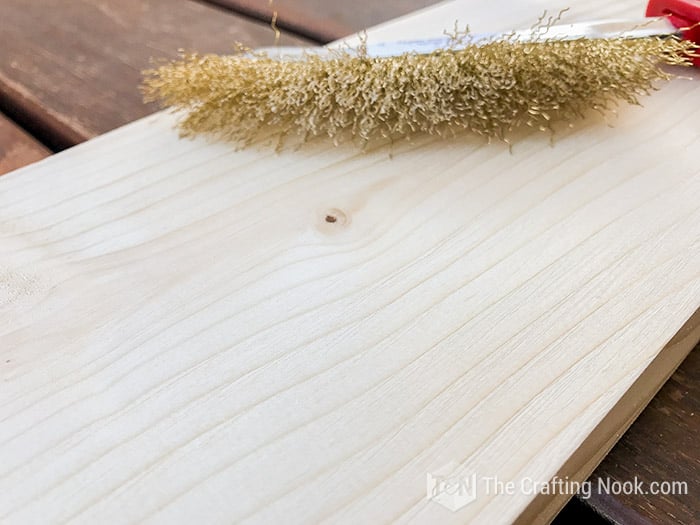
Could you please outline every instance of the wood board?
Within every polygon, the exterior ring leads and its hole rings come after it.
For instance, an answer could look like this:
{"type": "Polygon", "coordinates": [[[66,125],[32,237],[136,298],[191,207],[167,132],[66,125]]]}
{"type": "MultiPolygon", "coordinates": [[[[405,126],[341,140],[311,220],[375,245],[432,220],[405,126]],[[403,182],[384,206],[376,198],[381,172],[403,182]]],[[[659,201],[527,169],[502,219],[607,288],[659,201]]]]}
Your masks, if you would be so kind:
{"type": "MultiPolygon", "coordinates": [[[[227,145],[178,140],[168,115],[147,118],[0,180],[0,286],[2,373],[0,514],[9,522],[73,521],[320,521],[510,522],[516,519],[547,522],[563,500],[523,495],[483,497],[454,513],[425,498],[425,476],[453,460],[486,477],[548,479],[567,470],[582,480],[697,339],[696,320],[671,355],[661,350],[700,305],[698,226],[700,174],[692,153],[698,149],[697,73],[692,81],[676,81],[646,101],[646,108],[624,108],[612,128],[595,118],[559,135],[553,148],[545,135],[523,134],[514,150],[473,140],[442,142],[426,139],[364,154],[318,143],[295,152],[233,151],[227,145]]],[[[475,2],[454,2],[378,29],[371,38],[434,35],[466,13],[475,32],[526,26],[545,8],[544,3],[512,4],[503,0],[485,7],[475,2]]],[[[633,14],[644,8],[633,1],[610,5],[593,2],[572,14],[572,19],[633,14]]]]}

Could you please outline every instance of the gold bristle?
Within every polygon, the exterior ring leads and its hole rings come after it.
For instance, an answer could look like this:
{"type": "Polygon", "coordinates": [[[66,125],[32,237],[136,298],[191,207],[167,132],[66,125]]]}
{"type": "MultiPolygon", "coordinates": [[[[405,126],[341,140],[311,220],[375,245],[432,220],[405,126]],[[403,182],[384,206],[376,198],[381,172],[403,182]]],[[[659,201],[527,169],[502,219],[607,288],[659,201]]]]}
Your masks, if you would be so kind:
{"type": "Polygon", "coordinates": [[[238,55],[225,56],[192,54],[147,72],[143,89],[147,100],[160,100],[163,104],[185,112],[179,124],[183,135],[206,134],[245,146],[265,135],[300,135],[303,140],[325,135],[337,142],[348,138],[363,146],[376,139],[405,137],[418,133],[449,135],[464,131],[505,140],[509,132],[524,125],[547,131],[555,121],[571,123],[591,109],[607,111],[619,100],[638,105],[640,96],[654,91],[656,82],[673,77],[661,65],[690,65],[690,58],[698,49],[693,43],[672,38],[554,40],[522,43],[509,38],[426,54],[406,54],[389,58],[371,58],[360,52],[340,52],[329,59],[311,55],[295,61],[282,61],[241,49],[238,55]]]}

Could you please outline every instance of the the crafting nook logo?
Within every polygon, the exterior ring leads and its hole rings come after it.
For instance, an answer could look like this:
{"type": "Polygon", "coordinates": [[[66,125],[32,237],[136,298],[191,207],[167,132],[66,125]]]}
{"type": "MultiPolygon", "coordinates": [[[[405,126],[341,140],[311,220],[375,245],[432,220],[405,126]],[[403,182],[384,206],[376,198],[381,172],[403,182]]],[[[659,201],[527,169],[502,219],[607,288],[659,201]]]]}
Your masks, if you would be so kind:
{"type": "Polygon", "coordinates": [[[475,500],[477,496],[476,491],[477,479],[476,474],[470,474],[466,475],[460,472],[459,465],[455,462],[451,462],[436,471],[427,474],[426,491],[428,500],[436,502],[454,512],[459,510],[475,500]]]}

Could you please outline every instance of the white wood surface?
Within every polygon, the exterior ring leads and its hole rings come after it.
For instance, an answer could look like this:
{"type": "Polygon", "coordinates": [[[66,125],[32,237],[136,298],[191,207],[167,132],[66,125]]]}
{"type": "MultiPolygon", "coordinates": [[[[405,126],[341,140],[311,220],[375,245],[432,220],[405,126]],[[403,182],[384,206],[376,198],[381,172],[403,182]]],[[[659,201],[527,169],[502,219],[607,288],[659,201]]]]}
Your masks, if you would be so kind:
{"type": "MultiPolygon", "coordinates": [[[[548,522],[563,501],[518,493],[511,496],[484,495],[455,514],[425,498],[426,475],[455,460],[467,471],[504,480],[528,478],[545,481],[558,472],[582,478],[691,346],[689,341],[668,360],[661,350],[700,305],[700,74],[690,71],[691,80],[676,80],[645,101],[645,108],[622,107],[612,127],[596,116],[558,135],[554,148],[545,134],[523,133],[514,149],[469,139],[452,142],[422,139],[365,154],[320,143],[278,155],[264,149],[235,152],[227,145],[178,140],[169,115],[155,115],[0,179],[0,520],[4,523],[312,523],[321,522],[508,523],[516,519],[548,522]]],[[[569,6],[571,1],[457,0],[378,28],[371,39],[438,35],[458,17],[478,32],[529,26],[543,10],[569,6]]],[[[592,0],[573,6],[569,20],[641,15],[643,2],[592,0]]]]}

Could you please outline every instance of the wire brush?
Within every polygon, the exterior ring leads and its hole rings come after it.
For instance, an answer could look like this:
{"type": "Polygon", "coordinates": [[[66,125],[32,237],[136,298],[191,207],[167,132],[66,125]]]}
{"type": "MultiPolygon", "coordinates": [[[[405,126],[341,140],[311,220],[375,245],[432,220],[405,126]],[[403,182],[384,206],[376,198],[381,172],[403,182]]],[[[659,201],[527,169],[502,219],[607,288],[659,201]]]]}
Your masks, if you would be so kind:
{"type": "Polygon", "coordinates": [[[147,101],[156,100],[183,113],[179,125],[182,135],[204,134],[245,146],[271,135],[281,139],[297,134],[304,142],[316,136],[328,137],[336,143],[351,139],[362,147],[381,138],[393,140],[418,134],[451,136],[464,132],[507,141],[510,131],[525,126],[547,131],[557,122],[571,123],[584,117],[589,109],[607,113],[620,101],[639,105],[639,97],[655,90],[658,81],[666,81],[675,76],[662,67],[666,65],[690,66],[699,46],[677,37],[574,39],[539,38],[527,43],[512,34],[476,43],[467,34],[455,35],[457,45],[423,54],[410,52],[388,57],[369,56],[364,43],[356,50],[335,51],[326,57],[309,54],[293,60],[281,60],[264,52],[254,52],[241,46],[233,56],[183,54],[181,58],[146,72],[143,90],[147,101]]]}

